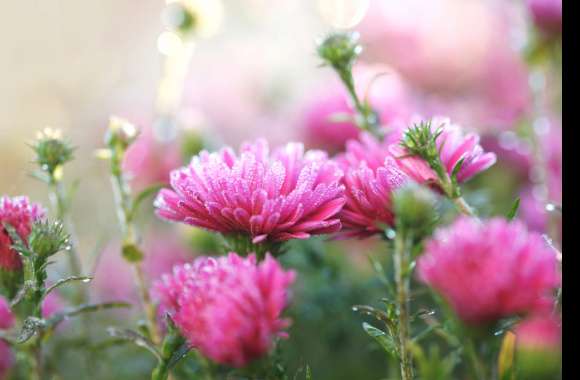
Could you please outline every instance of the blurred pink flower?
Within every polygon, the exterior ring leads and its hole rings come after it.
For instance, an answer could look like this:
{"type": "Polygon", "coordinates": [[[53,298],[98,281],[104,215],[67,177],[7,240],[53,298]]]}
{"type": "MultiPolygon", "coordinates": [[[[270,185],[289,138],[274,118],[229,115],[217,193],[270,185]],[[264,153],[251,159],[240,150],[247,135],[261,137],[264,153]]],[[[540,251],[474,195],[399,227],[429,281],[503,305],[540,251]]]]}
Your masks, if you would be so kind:
{"type": "Polygon", "coordinates": [[[393,213],[391,200],[392,192],[403,185],[408,177],[400,170],[389,152],[387,142],[380,142],[370,135],[363,132],[359,141],[353,140],[348,142],[346,152],[335,159],[344,172],[343,183],[345,187],[346,204],[339,214],[343,227],[338,236],[343,237],[356,237],[363,238],[383,231],[385,225],[393,226],[395,217],[393,213]]]}
{"type": "MultiPolygon", "coordinates": [[[[14,360],[12,352],[10,348],[7,343],[0,339],[0,379],[4,379],[7,374],[8,370],[12,367],[14,360]]],[[[14,317],[10,309],[8,301],[4,297],[0,296],[0,330],[5,329],[9,329],[14,325],[15,321],[14,317]]]]}
{"type": "Polygon", "coordinates": [[[3,228],[2,224],[7,224],[13,227],[24,242],[26,242],[31,231],[33,223],[44,216],[45,210],[38,204],[30,203],[27,197],[23,196],[17,197],[0,197],[0,270],[13,271],[20,271],[22,264],[19,254],[10,247],[13,243],[7,231],[3,228]]]}
{"type": "Polygon", "coordinates": [[[521,322],[516,326],[515,333],[517,337],[517,343],[519,348],[529,350],[560,350],[562,329],[560,320],[552,316],[546,315],[540,316],[533,316],[521,322]]]}
{"type": "Polygon", "coordinates": [[[289,287],[294,281],[296,274],[292,271],[284,271],[277,261],[267,254],[263,262],[257,263],[255,254],[242,258],[235,253],[231,253],[227,256],[215,258],[203,257],[196,259],[193,263],[175,267],[172,274],[165,275],[154,286],[154,293],[161,303],[161,308],[170,314],[178,327],[193,347],[198,348],[203,355],[219,363],[239,367],[243,366],[267,353],[276,337],[286,337],[284,330],[291,322],[281,318],[281,313],[287,305],[289,294],[289,287]]]}
{"type": "MultiPolygon", "coordinates": [[[[479,145],[479,136],[474,133],[465,134],[462,128],[456,124],[452,124],[448,118],[438,117],[431,118],[431,130],[435,131],[442,127],[443,131],[437,139],[436,142],[440,150],[440,158],[445,168],[450,175],[458,162],[463,159],[463,163],[457,175],[458,182],[464,182],[475,175],[487,169],[496,162],[496,156],[494,153],[484,152],[483,148],[479,145]]],[[[419,157],[415,156],[408,156],[404,148],[398,144],[392,144],[389,149],[391,153],[395,158],[401,169],[414,180],[420,183],[426,183],[435,181],[437,177],[436,173],[429,167],[428,163],[419,157]]]]}
{"type": "MultiPolygon", "coordinates": [[[[121,257],[119,244],[110,244],[101,255],[95,270],[94,277],[90,284],[94,296],[100,301],[110,301],[115,300],[131,302],[139,300],[135,288],[131,266],[121,257]]],[[[155,232],[145,236],[143,247],[144,253],[143,270],[149,281],[157,280],[161,275],[170,271],[174,265],[185,263],[190,259],[191,253],[179,240],[176,236],[166,233],[155,232]]]]}
{"type": "Polygon", "coordinates": [[[0,329],[7,329],[11,328],[14,324],[15,321],[14,316],[10,308],[9,303],[4,297],[0,296],[0,329]]]}
{"type": "Polygon", "coordinates": [[[519,138],[514,132],[503,132],[499,134],[493,135],[482,136],[481,145],[484,150],[496,154],[499,165],[506,166],[523,182],[528,182],[530,171],[532,166],[533,158],[532,152],[529,144],[526,140],[519,138]]]}
{"type": "Polygon", "coordinates": [[[551,292],[559,283],[560,277],[557,271],[555,253],[539,234],[528,231],[522,223],[517,221],[511,223],[499,218],[492,219],[483,223],[463,216],[448,227],[439,229],[426,245],[425,253],[418,259],[418,275],[421,280],[439,292],[450,304],[462,320],[472,324],[485,323],[517,314],[528,313],[550,309],[552,305],[551,292]]]}
{"type": "Polygon", "coordinates": [[[58,312],[62,310],[65,306],[63,299],[54,291],[53,291],[47,295],[43,301],[41,309],[43,318],[49,318],[58,312]]]}
{"type": "Polygon", "coordinates": [[[8,370],[13,366],[14,362],[14,357],[12,352],[10,348],[6,342],[0,340],[0,380],[6,379],[6,377],[8,374],[8,370]]]}
{"type": "Polygon", "coordinates": [[[123,167],[129,174],[132,178],[131,183],[138,188],[143,188],[158,183],[169,183],[169,174],[172,169],[182,164],[181,153],[179,142],[175,140],[168,142],[163,142],[155,138],[153,130],[150,127],[142,129],[138,138],[128,149],[123,163],[123,167]]]}
{"type": "Polygon", "coordinates": [[[173,171],[171,175],[172,190],[162,189],[155,201],[158,216],[168,220],[180,222],[225,234],[242,232],[248,234],[256,244],[267,240],[277,242],[292,239],[304,239],[317,234],[333,233],[341,229],[340,221],[336,216],[344,204],[343,187],[339,182],[343,172],[321,151],[304,151],[303,145],[296,143],[290,143],[270,153],[268,143],[264,140],[243,144],[238,157],[230,147],[214,153],[203,151],[193,158],[189,166],[173,171]]]}
{"type": "MultiPolygon", "coordinates": [[[[306,143],[314,147],[328,150],[334,152],[343,150],[347,141],[358,137],[360,129],[350,120],[344,120],[345,117],[354,117],[355,112],[346,89],[335,77],[324,83],[318,84],[319,88],[309,94],[305,102],[301,127],[304,129],[306,143]],[[334,120],[333,117],[343,118],[334,120]]],[[[354,79],[358,94],[361,99],[367,99],[378,114],[381,124],[389,126],[392,122],[404,121],[411,116],[411,105],[410,96],[406,87],[401,79],[393,69],[383,65],[367,66],[359,64],[354,70],[354,79]]]]}
{"type": "Polygon", "coordinates": [[[548,202],[553,202],[561,205],[562,199],[562,163],[563,159],[562,150],[562,130],[561,125],[554,121],[544,123],[545,129],[538,134],[538,139],[540,143],[540,154],[542,158],[546,176],[545,183],[547,189],[543,189],[541,185],[531,185],[526,187],[522,190],[521,197],[522,201],[520,209],[520,218],[525,221],[533,229],[542,232],[547,232],[549,217],[545,207],[548,202]]]}
{"type": "Polygon", "coordinates": [[[544,32],[552,34],[562,32],[562,0],[527,0],[526,3],[536,25],[544,32]]]}

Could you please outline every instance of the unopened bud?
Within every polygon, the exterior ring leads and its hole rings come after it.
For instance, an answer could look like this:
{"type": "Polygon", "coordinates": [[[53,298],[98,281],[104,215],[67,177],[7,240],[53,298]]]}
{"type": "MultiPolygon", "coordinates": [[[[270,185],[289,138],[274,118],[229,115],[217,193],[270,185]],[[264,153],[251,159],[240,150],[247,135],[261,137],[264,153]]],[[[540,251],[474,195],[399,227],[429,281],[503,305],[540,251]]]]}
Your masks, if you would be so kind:
{"type": "Polygon", "coordinates": [[[105,135],[105,144],[110,148],[119,147],[126,149],[130,144],[134,142],[138,135],[138,131],[136,127],[128,121],[119,117],[111,116],[107,132],[105,135]]]}
{"type": "Polygon", "coordinates": [[[338,71],[350,71],[357,58],[362,52],[362,47],[359,43],[359,34],[356,32],[338,32],[328,36],[321,42],[320,42],[317,50],[318,54],[326,63],[334,68],[338,71]]]}
{"type": "Polygon", "coordinates": [[[413,183],[410,183],[394,192],[393,197],[395,215],[398,228],[403,228],[408,231],[413,231],[414,236],[420,238],[429,235],[436,223],[438,215],[436,211],[437,201],[434,193],[426,188],[413,183]]]}
{"type": "MultiPolygon", "coordinates": [[[[62,177],[63,171],[63,165],[67,162],[73,159],[73,154],[74,148],[67,142],[62,139],[62,135],[60,131],[47,128],[38,134],[36,141],[32,147],[36,155],[35,161],[38,163],[42,171],[49,173],[49,175],[62,177]]],[[[61,178],[56,179],[60,180],[61,178]]]]}

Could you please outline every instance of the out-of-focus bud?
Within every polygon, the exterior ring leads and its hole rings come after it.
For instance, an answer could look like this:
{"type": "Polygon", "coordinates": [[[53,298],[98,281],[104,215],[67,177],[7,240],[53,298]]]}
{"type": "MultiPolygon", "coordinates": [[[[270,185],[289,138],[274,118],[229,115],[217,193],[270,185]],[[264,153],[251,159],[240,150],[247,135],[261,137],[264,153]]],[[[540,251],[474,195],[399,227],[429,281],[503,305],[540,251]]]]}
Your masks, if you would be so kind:
{"type": "Polygon", "coordinates": [[[172,0],[167,2],[167,6],[162,15],[162,19],[166,27],[171,31],[183,38],[187,38],[193,36],[207,38],[216,34],[221,26],[223,18],[223,3],[219,0],[172,0]]]}
{"type": "Polygon", "coordinates": [[[425,187],[410,182],[394,192],[393,197],[394,208],[397,228],[401,228],[412,233],[415,238],[420,239],[430,234],[436,224],[438,216],[436,211],[437,201],[435,194],[425,187]]]}
{"type": "Polygon", "coordinates": [[[133,142],[134,142],[138,135],[138,131],[136,127],[128,121],[124,119],[115,116],[111,116],[109,124],[108,129],[105,135],[105,143],[108,147],[112,149],[116,148],[120,148],[124,150],[133,142]]]}
{"type": "Polygon", "coordinates": [[[347,29],[356,26],[364,17],[369,7],[370,1],[368,0],[318,0],[317,3],[319,12],[321,17],[326,23],[335,28],[342,29],[347,29]]]}
{"type": "Polygon", "coordinates": [[[339,72],[350,71],[353,65],[362,51],[362,47],[359,43],[359,34],[356,32],[339,32],[335,33],[332,33],[319,43],[317,51],[319,56],[329,65],[339,72]]]}
{"type": "Polygon", "coordinates": [[[40,257],[47,258],[63,250],[70,250],[69,240],[69,236],[64,229],[63,224],[58,221],[46,221],[39,221],[34,223],[29,238],[29,247],[32,252],[40,257]]]}
{"type": "Polygon", "coordinates": [[[515,331],[517,338],[517,356],[518,378],[525,379],[534,380],[558,378],[561,368],[561,322],[556,318],[549,316],[536,316],[529,319],[525,320],[518,325],[515,331]]]}
{"type": "Polygon", "coordinates": [[[38,163],[42,171],[46,172],[52,177],[57,180],[62,179],[63,169],[63,165],[67,162],[73,159],[73,154],[74,148],[67,142],[62,139],[62,135],[60,130],[54,130],[46,127],[43,131],[38,133],[36,140],[32,147],[36,155],[35,161],[38,163]]]}

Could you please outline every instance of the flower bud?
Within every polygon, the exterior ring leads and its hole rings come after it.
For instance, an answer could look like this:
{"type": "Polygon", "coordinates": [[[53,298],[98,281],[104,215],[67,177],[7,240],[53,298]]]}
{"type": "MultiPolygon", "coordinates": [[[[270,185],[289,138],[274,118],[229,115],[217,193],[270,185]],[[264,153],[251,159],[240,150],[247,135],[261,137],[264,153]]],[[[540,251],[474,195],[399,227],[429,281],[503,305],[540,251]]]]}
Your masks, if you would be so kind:
{"type": "Polygon", "coordinates": [[[437,221],[437,217],[436,206],[437,202],[434,193],[425,187],[410,182],[403,187],[395,191],[393,195],[394,209],[396,217],[396,223],[398,228],[402,228],[408,231],[412,231],[415,237],[420,238],[430,234],[437,221]]]}
{"type": "Polygon", "coordinates": [[[37,140],[32,147],[36,154],[35,160],[43,171],[47,172],[58,180],[58,177],[62,177],[63,165],[67,162],[73,159],[73,154],[74,148],[67,142],[63,140],[60,131],[47,128],[38,134],[37,140]]]}
{"type": "Polygon", "coordinates": [[[359,43],[359,34],[356,32],[337,32],[328,36],[320,43],[317,50],[319,56],[329,65],[338,71],[350,71],[357,58],[362,52],[362,47],[359,43]]]}
{"type": "Polygon", "coordinates": [[[138,131],[136,127],[128,121],[124,119],[115,116],[111,116],[107,132],[105,135],[105,143],[109,148],[113,149],[118,147],[124,150],[132,143],[134,142],[138,135],[138,131]]]}
{"type": "Polygon", "coordinates": [[[29,238],[29,247],[32,252],[40,257],[47,258],[59,252],[60,251],[69,249],[69,236],[64,229],[62,223],[58,221],[54,222],[46,221],[39,221],[34,223],[29,238]]]}

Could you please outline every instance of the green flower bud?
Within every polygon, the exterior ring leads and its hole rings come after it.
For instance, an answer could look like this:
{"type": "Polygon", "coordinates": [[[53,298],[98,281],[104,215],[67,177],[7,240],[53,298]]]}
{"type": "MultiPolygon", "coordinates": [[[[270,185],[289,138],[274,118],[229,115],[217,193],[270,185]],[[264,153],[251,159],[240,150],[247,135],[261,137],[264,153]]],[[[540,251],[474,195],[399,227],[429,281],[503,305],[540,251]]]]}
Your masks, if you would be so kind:
{"type": "Polygon", "coordinates": [[[62,177],[62,168],[65,163],[73,159],[73,154],[74,148],[67,142],[62,139],[60,131],[47,128],[37,135],[37,140],[32,147],[36,155],[35,160],[43,171],[54,177],[58,180],[62,177]]]}
{"type": "Polygon", "coordinates": [[[29,238],[29,247],[31,252],[41,257],[47,258],[63,250],[70,250],[69,240],[69,236],[64,229],[63,224],[58,221],[54,222],[46,221],[39,221],[34,223],[29,238]]]}
{"type": "Polygon", "coordinates": [[[393,195],[393,200],[397,226],[398,229],[402,228],[412,233],[417,238],[422,238],[429,235],[432,231],[437,221],[438,215],[436,211],[437,201],[434,193],[425,187],[412,183],[395,191],[393,195]]]}
{"type": "Polygon", "coordinates": [[[135,141],[138,135],[138,131],[136,127],[127,120],[114,116],[110,118],[108,129],[105,135],[105,144],[111,149],[120,148],[124,151],[130,145],[135,141]]]}
{"type": "Polygon", "coordinates": [[[359,43],[359,34],[356,32],[338,32],[330,35],[323,40],[319,45],[317,50],[318,54],[326,63],[334,68],[338,71],[350,71],[356,60],[362,51],[362,47],[359,43]]]}

